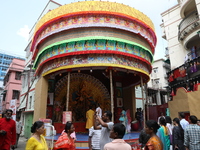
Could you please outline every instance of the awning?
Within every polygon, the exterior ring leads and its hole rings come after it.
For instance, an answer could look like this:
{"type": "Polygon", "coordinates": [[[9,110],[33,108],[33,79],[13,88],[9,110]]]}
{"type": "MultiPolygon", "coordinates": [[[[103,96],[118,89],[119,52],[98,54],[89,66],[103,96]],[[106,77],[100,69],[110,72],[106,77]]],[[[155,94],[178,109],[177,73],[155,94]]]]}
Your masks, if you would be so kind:
{"type": "Polygon", "coordinates": [[[8,90],[4,90],[1,94],[1,95],[5,95],[7,91],[8,90]]]}

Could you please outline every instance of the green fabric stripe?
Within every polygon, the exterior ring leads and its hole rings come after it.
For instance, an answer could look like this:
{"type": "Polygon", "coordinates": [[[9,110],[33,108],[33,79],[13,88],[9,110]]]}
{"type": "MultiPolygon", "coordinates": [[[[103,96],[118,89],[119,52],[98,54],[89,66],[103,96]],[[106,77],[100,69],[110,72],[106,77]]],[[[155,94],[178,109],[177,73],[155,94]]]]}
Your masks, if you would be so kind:
{"type": "Polygon", "coordinates": [[[85,37],[70,39],[57,42],[50,45],[49,45],[41,50],[38,54],[36,58],[33,66],[35,66],[36,63],[39,57],[43,52],[49,48],[54,47],[52,46],[56,46],[66,43],[68,43],[76,41],[86,40],[90,40],[94,39],[94,40],[98,39],[113,40],[120,42],[122,42],[138,46],[142,48],[150,53],[152,57],[152,62],[153,60],[153,55],[151,51],[145,47],[137,43],[130,41],[118,38],[108,37],[100,36],[96,36],[94,37],[85,37]]]}

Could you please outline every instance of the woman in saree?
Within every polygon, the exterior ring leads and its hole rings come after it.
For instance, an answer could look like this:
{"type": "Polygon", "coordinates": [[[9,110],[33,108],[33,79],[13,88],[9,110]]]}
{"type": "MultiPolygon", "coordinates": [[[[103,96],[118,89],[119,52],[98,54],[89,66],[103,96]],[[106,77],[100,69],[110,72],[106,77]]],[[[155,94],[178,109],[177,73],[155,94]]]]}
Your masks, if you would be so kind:
{"type": "Polygon", "coordinates": [[[163,150],[163,145],[161,141],[157,135],[156,136],[157,131],[159,128],[160,127],[156,121],[152,120],[148,120],[146,123],[145,128],[145,132],[150,135],[150,138],[146,144],[145,148],[143,149],[148,150],[163,150]]]}
{"type": "Polygon", "coordinates": [[[163,150],[169,150],[170,148],[170,141],[168,128],[166,126],[166,122],[165,118],[161,117],[163,118],[160,118],[159,123],[160,121],[160,128],[158,129],[157,136],[159,137],[163,144],[163,150]]]}
{"type": "Polygon", "coordinates": [[[56,149],[63,150],[74,150],[76,149],[74,141],[74,139],[70,136],[75,130],[73,123],[68,121],[65,126],[65,130],[61,135],[56,142],[54,146],[54,150],[58,150],[56,149]]]}

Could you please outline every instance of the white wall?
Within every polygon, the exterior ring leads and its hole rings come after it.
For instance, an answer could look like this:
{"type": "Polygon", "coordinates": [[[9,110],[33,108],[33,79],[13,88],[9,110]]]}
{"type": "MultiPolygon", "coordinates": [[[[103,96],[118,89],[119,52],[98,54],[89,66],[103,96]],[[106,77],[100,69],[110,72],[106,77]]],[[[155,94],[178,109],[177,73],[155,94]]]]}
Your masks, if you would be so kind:
{"type": "Polygon", "coordinates": [[[166,76],[166,74],[169,70],[164,67],[165,61],[164,63],[164,59],[158,59],[160,60],[155,60],[153,64],[152,65],[152,72],[150,76],[150,81],[148,83],[148,87],[154,88],[156,89],[160,88],[158,89],[165,89],[165,88],[168,84],[167,78],[165,78],[166,76]],[[156,81],[160,80],[159,81],[158,85],[155,81],[158,80],[156,81]],[[156,72],[154,71],[157,70],[156,72]]]}
{"type": "Polygon", "coordinates": [[[182,19],[180,15],[180,7],[181,6],[177,5],[171,8],[171,9],[166,11],[161,14],[163,22],[164,30],[166,35],[166,39],[168,42],[169,57],[170,57],[171,68],[172,70],[183,64],[185,60],[185,57],[188,52],[182,45],[178,40],[178,26],[182,19]]]}

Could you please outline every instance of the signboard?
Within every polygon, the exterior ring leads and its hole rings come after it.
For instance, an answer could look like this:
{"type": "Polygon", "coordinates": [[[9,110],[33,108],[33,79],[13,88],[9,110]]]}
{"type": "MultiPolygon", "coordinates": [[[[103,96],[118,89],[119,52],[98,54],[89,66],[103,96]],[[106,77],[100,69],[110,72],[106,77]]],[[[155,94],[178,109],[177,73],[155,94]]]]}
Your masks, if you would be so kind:
{"type": "Polygon", "coordinates": [[[39,118],[39,122],[40,121],[44,122],[44,125],[45,129],[43,135],[44,136],[50,136],[51,134],[51,128],[52,120],[50,119],[39,118]]]}
{"type": "Polygon", "coordinates": [[[62,123],[65,124],[66,124],[67,121],[72,121],[72,111],[63,111],[63,118],[62,123]]]}
{"type": "Polygon", "coordinates": [[[13,112],[12,117],[13,120],[16,120],[16,99],[10,101],[10,105],[9,110],[10,108],[13,112]]]}

